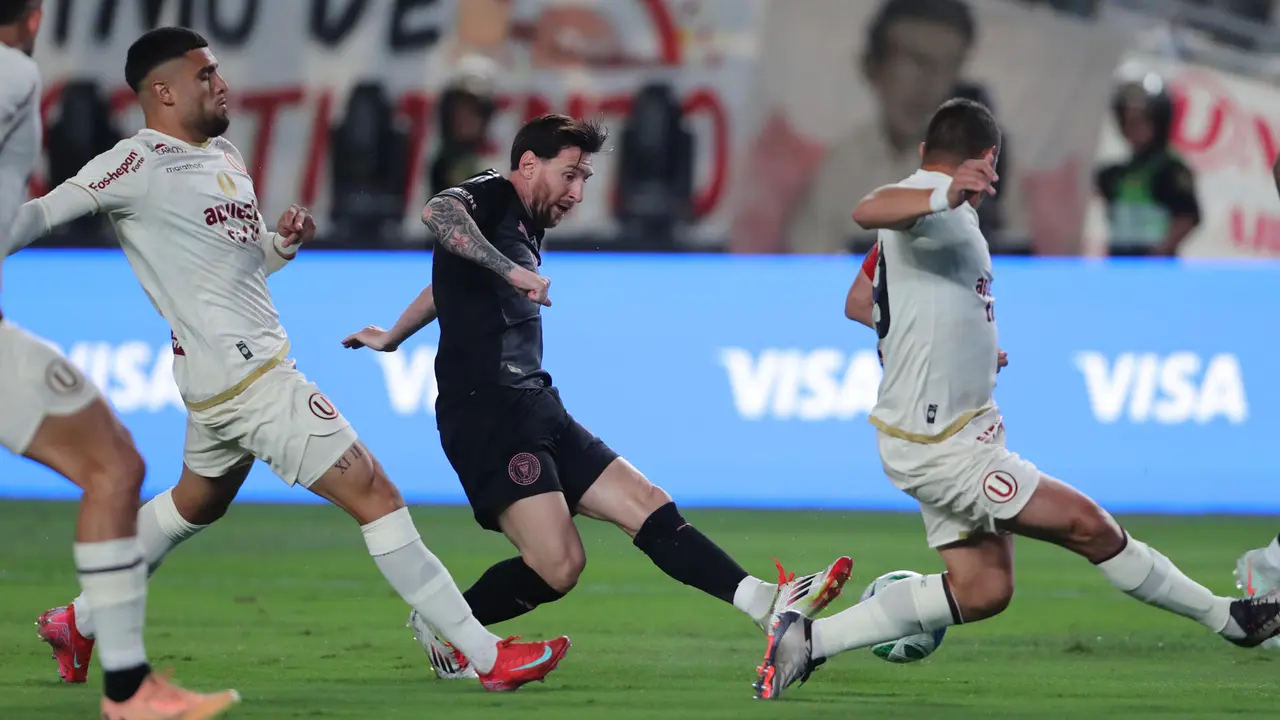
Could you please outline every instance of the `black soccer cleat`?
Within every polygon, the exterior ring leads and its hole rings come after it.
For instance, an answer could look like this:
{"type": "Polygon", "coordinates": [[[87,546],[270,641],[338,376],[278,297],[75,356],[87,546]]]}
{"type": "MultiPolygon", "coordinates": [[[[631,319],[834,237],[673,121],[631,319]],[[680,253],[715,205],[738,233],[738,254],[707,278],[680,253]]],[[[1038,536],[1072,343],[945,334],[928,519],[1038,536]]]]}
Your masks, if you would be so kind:
{"type": "Polygon", "coordinates": [[[1233,601],[1230,607],[1230,622],[1238,627],[1239,637],[1232,637],[1238,633],[1224,634],[1227,639],[1238,646],[1249,648],[1255,647],[1280,634],[1280,588],[1263,594],[1233,601]]]}

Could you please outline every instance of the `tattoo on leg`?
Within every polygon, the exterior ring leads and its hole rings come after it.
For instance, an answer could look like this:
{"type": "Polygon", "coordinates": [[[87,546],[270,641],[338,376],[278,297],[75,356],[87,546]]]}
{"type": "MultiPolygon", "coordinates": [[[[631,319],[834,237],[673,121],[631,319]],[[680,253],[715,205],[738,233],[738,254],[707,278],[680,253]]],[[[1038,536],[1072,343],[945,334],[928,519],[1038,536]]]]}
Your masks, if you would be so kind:
{"type": "Polygon", "coordinates": [[[341,474],[345,475],[348,470],[361,458],[366,454],[359,442],[350,448],[335,464],[334,467],[339,470],[341,474]]]}

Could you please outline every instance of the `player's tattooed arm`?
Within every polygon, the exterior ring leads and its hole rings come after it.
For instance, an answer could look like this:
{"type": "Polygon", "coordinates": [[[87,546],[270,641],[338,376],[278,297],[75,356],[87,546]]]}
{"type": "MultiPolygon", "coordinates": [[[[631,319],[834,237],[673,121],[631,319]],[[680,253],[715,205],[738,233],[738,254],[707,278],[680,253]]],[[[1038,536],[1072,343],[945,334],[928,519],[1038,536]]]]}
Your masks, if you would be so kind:
{"type": "Polygon", "coordinates": [[[440,248],[476,263],[506,278],[517,265],[486,240],[460,200],[445,196],[437,196],[428,202],[422,213],[422,221],[432,234],[440,248]]]}

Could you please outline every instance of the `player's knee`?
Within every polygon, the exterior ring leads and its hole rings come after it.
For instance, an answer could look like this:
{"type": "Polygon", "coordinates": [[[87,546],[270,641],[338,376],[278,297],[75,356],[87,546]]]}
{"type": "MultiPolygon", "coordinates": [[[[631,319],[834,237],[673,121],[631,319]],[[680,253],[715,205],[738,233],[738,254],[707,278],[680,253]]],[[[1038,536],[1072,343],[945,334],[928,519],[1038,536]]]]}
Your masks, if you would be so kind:
{"type": "Polygon", "coordinates": [[[81,477],[73,478],[84,490],[88,497],[135,505],[139,502],[141,490],[146,472],[145,462],[126,434],[121,434],[111,442],[90,450],[77,473],[81,477]]]}
{"type": "Polygon", "coordinates": [[[954,598],[961,611],[962,616],[967,623],[989,618],[999,614],[1009,607],[1014,594],[1014,580],[1012,574],[1001,569],[990,568],[974,573],[967,577],[960,578],[948,572],[948,580],[954,598]]]}
{"type": "Polygon", "coordinates": [[[569,548],[564,551],[553,556],[537,558],[525,557],[525,562],[552,588],[562,594],[567,594],[575,587],[586,565],[585,551],[579,546],[569,548]]]}
{"type": "Polygon", "coordinates": [[[1074,513],[1069,523],[1064,544],[1069,548],[1091,560],[1113,556],[1124,541],[1123,531],[1109,514],[1094,502],[1090,501],[1081,505],[1074,513]]]}

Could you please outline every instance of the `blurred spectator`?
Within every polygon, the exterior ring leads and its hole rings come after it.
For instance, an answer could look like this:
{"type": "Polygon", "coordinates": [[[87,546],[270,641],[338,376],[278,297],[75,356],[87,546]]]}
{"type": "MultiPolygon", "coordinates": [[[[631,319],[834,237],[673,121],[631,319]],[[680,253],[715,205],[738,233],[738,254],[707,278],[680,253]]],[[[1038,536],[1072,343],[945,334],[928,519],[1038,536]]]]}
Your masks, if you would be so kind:
{"type": "Polygon", "coordinates": [[[618,203],[617,218],[621,226],[622,242],[630,246],[641,246],[650,249],[669,249],[679,244],[677,233],[692,219],[691,202],[693,182],[694,137],[686,125],[680,101],[668,83],[653,83],[641,88],[636,97],[622,135],[618,179],[618,203]]]}
{"type": "MultiPolygon", "coordinates": [[[[886,0],[870,25],[864,53],[860,61],[861,70],[879,101],[879,117],[869,125],[857,129],[830,148],[818,174],[790,222],[787,238],[793,253],[847,253],[858,235],[868,244],[872,238],[852,222],[851,209],[861,198],[879,186],[904,179],[920,167],[919,147],[933,112],[956,91],[963,67],[976,38],[976,27],[970,8],[960,0],[886,0]]],[[[1013,168],[1005,168],[999,188],[1000,222],[1004,233],[1025,239],[1027,232],[1018,179],[1013,168]]],[[[998,233],[994,233],[993,246],[1000,244],[998,233]]]]}
{"type": "Polygon", "coordinates": [[[1109,253],[1114,256],[1173,256],[1187,236],[1200,223],[1200,208],[1196,197],[1194,174],[1169,146],[1173,117],[1173,104],[1161,78],[1153,73],[1139,80],[1124,82],[1117,88],[1113,101],[1113,111],[1121,133],[1132,150],[1132,156],[1124,162],[1101,168],[1097,176],[1097,190],[1106,203],[1109,223],[1109,253]]]}
{"type": "Polygon", "coordinates": [[[440,140],[437,152],[430,165],[428,183],[432,194],[457,185],[487,168],[483,155],[488,139],[489,127],[495,109],[492,80],[493,68],[487,60],[479,55],[460,60],[458,76],[443,90],[438,104],[440,140]]]}
{"type": "MultiPolygon", "coordinates": [[[[108,100],[97,83],[91,80],[71,80],[64,85],[46,133],[48,184],[52,188],[73,177],[91,160],[115,146],[123,137],[116,129],[108,100]]],[[[42,245],[89,244],[114,244],[106,214],[94,214],[66,223],[37,243],[42,245]]]]}
{"type": "Polygon", "coordinates": [[[343,121],[331,131],[332,234],[337,237],[351,238],[361,245],[385,244],[399,236],[399,226],[404,214],[407,171],[408,134],[397,125],[395,112],[382,85],[374,82],[363,82],[352,91],[343,121]]]}

